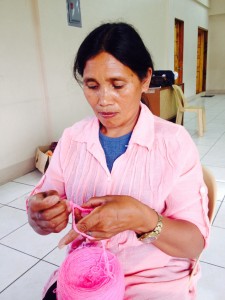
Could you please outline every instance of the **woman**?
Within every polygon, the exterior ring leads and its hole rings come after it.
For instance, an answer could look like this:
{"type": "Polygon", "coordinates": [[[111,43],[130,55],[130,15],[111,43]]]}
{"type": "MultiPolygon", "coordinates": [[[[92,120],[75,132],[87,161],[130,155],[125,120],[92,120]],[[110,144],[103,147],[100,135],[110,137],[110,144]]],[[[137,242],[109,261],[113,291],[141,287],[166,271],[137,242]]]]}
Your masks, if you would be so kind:
{"type": "MultiPolygon", "coordinates": [[[[89,34],[79,48],[74,66],[74,74],[77,81],[81,82],[86,99],[95,113],[95,117],[86,119],[65,130],[59,142],[48,170],[35,190],[28,203],[29,223],[38,234],[48,234],[52,232],[59,232],[67,226],[69,215],[71,211],[68,200],[87,208],[95,208],[90,214],[82,218],[79,209],[75,211],[78,229],[98,241],[108,239],[107,248],[116,254],[123,268],[126,287],[124,299],[141,300],[154,299],[167,300],[195,299],[194,285],[189,289],[188,280],[193,261],[201,252],[205,246],[208,238],[209,224],[207,216],[207,195],[197,151],[189,135],[183,127],[166,121],[154,116],[145,105],[141,103],[141,95],[148,90],[153,69],[152,59],[138,34],[131,25],[123,23],[102,24],[89,34]]],[[[69,244],[72,250],[79,235],[72,230],[59,243],[59,248],[69,244]]],[[[46,299],[52,299],[50,294],[56,284],[50,287],[57,279],[56,273],[45,287],[46,299]]]]}

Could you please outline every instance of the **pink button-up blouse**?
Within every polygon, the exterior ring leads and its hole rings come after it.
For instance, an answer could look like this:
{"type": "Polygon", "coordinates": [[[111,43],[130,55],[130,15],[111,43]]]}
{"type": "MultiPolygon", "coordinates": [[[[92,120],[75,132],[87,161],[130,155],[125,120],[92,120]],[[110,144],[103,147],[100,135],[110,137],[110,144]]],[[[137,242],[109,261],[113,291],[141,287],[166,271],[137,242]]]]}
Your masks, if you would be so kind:
{"type": "MultiPolygon", "coordinates": [[[[161,119],[153,115],[145,105],[141,103],[141,112],[137,123],[134,129],[126,152],[116,160],[110,173],[107,167],[104,152],[99,141],[99,123],[96,117],[87,118],[66,129],[60,139],[48,169],[33,193],[50,190],[56,190],[62,197],[81,205],[93,196],[116,195],[129,195],[148,205],[164,216],[174,219],[186,220],[196,225],[201,232],[207,245],[209,230],[207,189],[203,180],[201,166],[197,150],[190,136],[183,127],[161,119]]],[[[135,233],[131,231],[125,231],[112,238],[107,245],[109,249],[116,254],[121,263],[125,275],[126,291],[124,299],[141,300],[182,300],[195,298],[195,290],[193,286],[189,291],[188,280],[193,261],[189,259],[172,257],[161,251],[152,244],[145,244],[137,240],[135,233]]],[[[46,286],[45,291],[57,278],[57,272],[55,272],[46,286]]]]}

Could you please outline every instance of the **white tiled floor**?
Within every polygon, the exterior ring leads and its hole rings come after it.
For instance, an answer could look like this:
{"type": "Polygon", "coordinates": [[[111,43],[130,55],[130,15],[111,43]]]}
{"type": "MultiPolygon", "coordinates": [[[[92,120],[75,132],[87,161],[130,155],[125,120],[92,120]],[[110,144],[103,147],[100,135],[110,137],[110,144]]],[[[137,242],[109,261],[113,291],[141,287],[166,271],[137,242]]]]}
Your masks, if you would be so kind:
{"type": "MultiPolygon", "coordinates": [[[[42,287],[51,273],[59,266],[65,255],[65,250],[58,250],[57,244],[61,236],[67,232],[68,228],[58,235],[42,236],[37,235],[28,225],[25,204],[26,195],[31,191],[42,175],[37,170],[8,183],[0,186],[0,300],[11,300],[15,299],[32,300],[40,300],[42,287]]],[[[199,282],[197,300],[220,300],[225,299],[225,208],[225,150],[225,95],[216,95],[211,98],[198,98],[194,102],[205,102],[207,122],[207,129],[204,137],[198,137],[196,129],[197,127],[197,122],[195,114],[186,112],[184,126],[187,128],[198,148],[202,163],[208,167],[213,173],[216,178],[218,186],[217,207],[215,218],[212,226],[210,244],[201,257],[202,273],[202,277],[199,282]]]]}

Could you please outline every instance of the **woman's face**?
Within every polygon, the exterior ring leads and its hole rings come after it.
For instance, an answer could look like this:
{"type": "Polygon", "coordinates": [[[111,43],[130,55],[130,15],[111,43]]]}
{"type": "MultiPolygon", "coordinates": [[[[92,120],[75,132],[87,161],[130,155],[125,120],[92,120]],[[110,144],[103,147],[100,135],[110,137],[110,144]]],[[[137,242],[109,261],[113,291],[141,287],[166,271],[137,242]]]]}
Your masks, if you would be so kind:
{"type": "Polygon", "coordinates": [[[101,124],[101,132],[107,136],[116,137],[121,136],[132,131],[135,125],[139,115],[141,94],[148,90],[152,72],[150,68],[145,79],[141,81],[135,73],[128,67],[124,65],[113,56],[105,52],[101,52],[101,53],[87,61],[83,75],[83,88],[85,96],[90,105],[95,113],[101,124]]]}

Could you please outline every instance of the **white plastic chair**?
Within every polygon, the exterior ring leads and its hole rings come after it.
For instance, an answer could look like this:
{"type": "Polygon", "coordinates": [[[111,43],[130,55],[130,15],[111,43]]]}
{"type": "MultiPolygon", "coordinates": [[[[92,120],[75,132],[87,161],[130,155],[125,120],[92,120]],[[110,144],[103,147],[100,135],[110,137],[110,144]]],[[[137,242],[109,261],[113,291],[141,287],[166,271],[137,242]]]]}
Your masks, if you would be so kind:
{"type": "MultiPolygon", "coordinates": [[[[208,200],[209,198],[208,207],[208,215],[210,223],[211,225],[213,221],[213,220],[216,203],[217,195],[217,188],[215,179],[212,173],[204,166],[202,166],[203,174],[203,178],[206,185],[208,189],[208,200]]],[[[198,258],[197,258],[193,268],[192,268],[189,280],[189,286],[191,286],[192,279],[194,275],[196,275],[201,254],[200,254],[198,258]]]]}
{"type": "Polygon", "coordinates": [[[172,85],[173,88],[177,106],[176,124],[182,124],[183,116],[184,116],[184,112],[193,112],[197,113],[198,119],[198,130],[199,136],[203,136],[203,132],[205,131],[206,127],[206,123],[205,110],[204,106],[189,106],[181,88],[180,87],[176,85],[172,85]]]}

